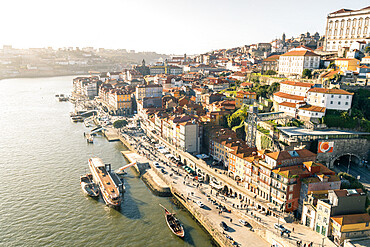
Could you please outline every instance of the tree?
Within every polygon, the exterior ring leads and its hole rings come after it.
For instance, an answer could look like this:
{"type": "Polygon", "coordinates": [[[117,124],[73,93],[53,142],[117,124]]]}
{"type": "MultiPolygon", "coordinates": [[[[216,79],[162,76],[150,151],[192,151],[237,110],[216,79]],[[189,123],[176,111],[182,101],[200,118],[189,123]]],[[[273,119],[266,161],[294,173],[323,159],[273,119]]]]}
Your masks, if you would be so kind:
{"type": "Polygon", "coordinates": [[[276,92],[279,91],[280,84],[277,82],[272,83],[268,88],[267,91],[268,95],[271,95],[276,92]]]}
{"type": "Polygon", "coordinates": [[[127,125],[129,123],[125,120],[118,120],[114,122],[113,125],[114,128],[121,128],[127,125]]]}
{"type": "Polygon", "coordinates": [[[275,75],[278,73],[276,71],[272,70],[268,70],[263,74],[268,75],[275,75]]]}
{"type": "Polygon", "coordinates": [[[310,79],[312,75],[312,73],[310,69],[304,69],[302,73],[302,77],[305,78],[310,79]]]}

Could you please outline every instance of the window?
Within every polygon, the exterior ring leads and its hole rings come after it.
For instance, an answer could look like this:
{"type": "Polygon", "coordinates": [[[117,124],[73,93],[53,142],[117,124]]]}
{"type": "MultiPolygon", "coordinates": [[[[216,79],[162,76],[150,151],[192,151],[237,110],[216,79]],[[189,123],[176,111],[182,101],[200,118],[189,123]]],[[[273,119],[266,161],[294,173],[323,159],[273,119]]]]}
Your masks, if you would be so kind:
{"type": "Polygon", "coordinates": [[[338,105],[342,104],[340,103],[342,102],[338,102],[338,105]]]}
{"type": "Polygon", "coordinates": [[[331,98],[334,98],[334,95],[331,95],[331,98]]]}
{"type": "Polygon", "coordinates": [[[326,207],[324,211],[326,212],[324,213],[328,213],[328,209],[326,207]]]}
{"type": "Polygon", "coordinates": [[[330,104],[333,104],[333,101],[330,101],[330,104]]]}
{"type": "Polygon", "coordinates": [[[346,102],[345,101],[345,105],[348,105],[350,103],[346,102]]]}
{"type": "Polygon", "coordinates": [[[288,203],[287,206],[288,209],[292,208],[292,203],[288,203]]]}

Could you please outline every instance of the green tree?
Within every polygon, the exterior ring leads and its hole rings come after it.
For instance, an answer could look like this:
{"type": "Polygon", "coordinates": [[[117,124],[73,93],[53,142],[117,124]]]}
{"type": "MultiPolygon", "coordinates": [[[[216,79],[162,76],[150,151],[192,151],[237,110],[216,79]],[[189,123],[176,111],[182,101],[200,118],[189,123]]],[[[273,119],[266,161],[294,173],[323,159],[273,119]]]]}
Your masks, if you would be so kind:
{"type": "Polygon", "coordinates": [[[302,77],[305,78],[310,79],[312,76],[312,71],[309,69],[304,69],[302,73],[302,77]]]}
{"type": "Polygon", "coordinates": [[[127,125],[129,123],[125,120],[117,120],[113,123],[113,127],[116,128],[121,128],[127,125]]]}
{"type": "Polygon", "coordinates": [[[277,72],[272,70],[268,70],[263,74],[268,75],[276,75],[277,73],[277,72]]]}
{"type": "Polygon", "coordinates": [[[275,82],[269,86],[267,90],[268,95],[271,95],[276,92],[279,91],[280,84],[277,82],[275,82]]]}

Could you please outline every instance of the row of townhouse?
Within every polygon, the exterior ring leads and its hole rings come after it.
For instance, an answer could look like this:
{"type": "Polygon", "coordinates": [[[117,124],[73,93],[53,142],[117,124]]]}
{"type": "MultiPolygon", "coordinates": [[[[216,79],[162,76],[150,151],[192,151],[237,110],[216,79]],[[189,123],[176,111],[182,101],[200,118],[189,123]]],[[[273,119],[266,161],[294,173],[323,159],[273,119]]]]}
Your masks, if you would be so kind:
{"type": "Polygon", "coordinates": [[[271,152],[249,147],[228,130],[221,129],[212,132],[209,142],[209,154],[215,159],[221,161],[227,167],[229,175],[239,182],[249,191],[255,194],[255,197],[269,203],[278,210],[289,212],[296,212],[297,217],[301,215],[303,202],[312,191],[317,191],[326,192],[330,189],[340,189],[340,180],[333,171],[321,164],[315,162],[317,155],[308,150],[304,149],[291,151],[271,152]]]}
{"type": "Polygon", "coordinates": [[[332,110],[339,110],[346,111],[351,108],[353,93],[351,93],[341,89],[330,89],[315,87],[315,85],[309,83],[290,81],[285,81],[280,83],[280,88],[279,92],[274,93],[273,99],[277,104],[276,110],[284,112],[288,115],[294,117],[298,117],[304,120],[308,120],[322,118],[325,114],[327,109],[332,110]]]}
{"type": "Polygon", "coordinates": [[[73,79],[73,92],[78,95],[82,95],[89,98],[89,99],[93,99],[94,97],[98,96],[98,88],[102,81],[100,81],[98,77],[77,77],[73,79]]]}
{"type": "Polygon", "coordinates": [[[122,88],[115,88],[110,84],[103,84],[99,89],[99,96],[101,103],[107,107],[113,114],[118,115],[129,115],[133,114],[132,100],[133,90],[129,90],[122,88]]]}

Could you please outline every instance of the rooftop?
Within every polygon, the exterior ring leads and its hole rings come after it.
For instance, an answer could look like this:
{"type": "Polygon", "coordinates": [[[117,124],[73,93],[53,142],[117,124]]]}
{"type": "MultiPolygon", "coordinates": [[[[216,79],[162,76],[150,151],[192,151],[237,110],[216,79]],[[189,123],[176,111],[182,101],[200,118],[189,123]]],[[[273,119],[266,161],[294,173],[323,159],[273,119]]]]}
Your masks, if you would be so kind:
{"type": "Polygon", "coordinates": [[[353,131],[341,130],[332,129],[318,130],[313,130],[297,127],[276,127],[285,134],[291,137],[294,136],[316,136],[335,135],[366,135],[370,134],[370,133],[353,131]]]}
{"type": "Polygon", "coordinates": [[[345,225],[363,223],[370,222],[370,215],[366,213],[362,214],[353,214],[347,215],[335,216],[331,217],[332,220],[336,222],[342,226],[345,225]]]}

